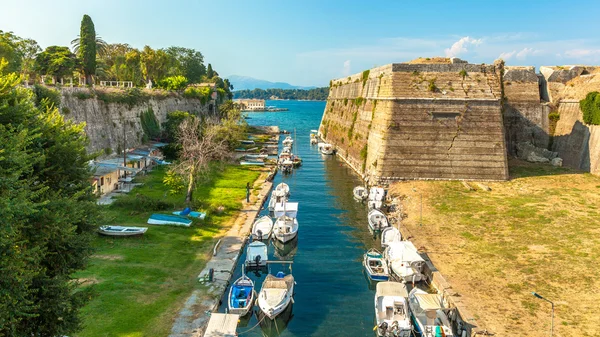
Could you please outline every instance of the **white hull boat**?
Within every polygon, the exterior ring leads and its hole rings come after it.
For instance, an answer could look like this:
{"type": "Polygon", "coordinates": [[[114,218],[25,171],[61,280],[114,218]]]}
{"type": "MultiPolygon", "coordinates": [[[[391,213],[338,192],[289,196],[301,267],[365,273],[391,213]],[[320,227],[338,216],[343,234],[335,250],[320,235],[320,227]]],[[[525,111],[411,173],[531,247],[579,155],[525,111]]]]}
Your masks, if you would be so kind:
{"type": "Polygon", "coordinates": [[[249,244],[247,250],[245,265],[248,268],[259,268],[267,266],[268,256],[267,246],[265,243],[258,241],[254,241],[249,244]]]}
{"type": "Polygon", "coordinates": [[[244,316],[250,312],[252,308],[255,298],[254,284],[252,280],[245,275],[243,275],[233,283],[230,289],[228,300],[228,312],[232,314],[237,314],[241,316],[244,316]]]}
{"type": "Polygon", "coordinates": [[[389,227],[389,222],[385,214],[377,209],[372,209],[368,214],[368,222],[369,226],[372,231],[379,231],[389,227]]]}
{"type": "Polygon", "coordinates": [[[367,198],[368,194],[367,195],[367,190],[365,187],[361,186],[356,186],[353,190],[353,194],[354,198],[360,201],[361,201],[367,198]]]}
{"type": "Polygon", "coordinates": [[[364,254],[363,261],[363,265],[368,276],[370,280],[375,281],[389,281],[389,272],[387,264],[385,260],[380,252],[372,248],[368,252],[364,254]]]}
{"type": "Polygon", "coordinates": [[[111,236],[130,236],[143,235],[147,231],[148,227],[135,227],[113,226],[101,226],[98,230],[99,233],[104,235],[111,236]]]}
{"type": "Polygon", "coordinates": [[[408,305],[407,301],[408,293],[405,285],[397,282],[382,282],[377,284],[374,301],[377,325],[377,335],[381,337],[408,337],[412,336],[412,330],[408,305]]]}
{"type": "Polygon", "coordinates": [[[274,225],[273,231],[273,235],[279,242],[280,240],[283,244],[292,240],[297,236],[299,225],[297,219],[286,216],[282,216],[277,219],[274,225]]]}
{"type": "Polygon", "coordinates": [[[284,191],[275,189],[271,194],[271,199],[270,197],[268,208],[270,212],[274,212],[276,205],[280,203],[287,202],[287,197],[284,192],[284,191]]]}
{"type": "Polygon", "coordinates": [[[321,153],[325,155],[333,155],[335,151],[335,149],[333,145],[328,143],[321,143],[317,145],[321,153]]]}
{"type": "Polygon", "coordinates": [[[398,276],[403,282],[417,282],[425,279],[425,275],[422,273],[425,262],[418,252],[414,245],[409,241],[401,241],[399,242],[390,242],[384,253],[384,255],[392,272],[398,276]]]}
{"type": "Polygon", "coordinates": [[[263,283],[262,287],[258,296],[258,305],[260,309],[269,319],[273,320],[289,306],[293,299],[294,284],[295,284],[293,275],[284,275],[281,271],[276,276],[268,275],[263,283]]]}
{"type": "Polygon", "coordinates": [[[369,191],[368,199],[368,203],[369,209],[379,209],[383,206],[383,202],[385,198],[385,191],[383,188],[379,187],[372,187],[369,191]]]}
{"type": "Polygon", "coordinates": [[[281,191],[285,197],[288,197],[290,194],[290,190],[289,185],[288,185],[285,183],[281,183],[277,185],[275,189],[277,191],[281,191]]]}
{"type": "Polygon", "coordinates": [[[419,288],[414,288],[410,293],[408,297],[410,312],[417,333],[424,337],[435,337],[440,336],[453,337],[454,335],[447,314],[448,310],[450,310],[440,294],[429,294],[419,288]]]}
{"type": "Polygon", "coordinates": [[[383,230],[381,236],[381,246],[385,248],[386,247],[392,242],[397,242],[402,241],[402,237],[400,232],[397,228],[393,227],[388,227],[383,230]]]}
{"type": "Polygon", "coordinates": [[[252,232],[252,238],[256,240],[268,240],[271,234],[273,226],[273,220],[268,216],[263,216],[255,221],[253,225],[252,232]]]}
{"type": "Polygon", "coordinates": [[[298,202],[282,202],[276,204],[274,210],[274,217],[278,218],[284,216],[284,215],[292,218],[296,218],[297,216],[299,204],[298,202]]]}

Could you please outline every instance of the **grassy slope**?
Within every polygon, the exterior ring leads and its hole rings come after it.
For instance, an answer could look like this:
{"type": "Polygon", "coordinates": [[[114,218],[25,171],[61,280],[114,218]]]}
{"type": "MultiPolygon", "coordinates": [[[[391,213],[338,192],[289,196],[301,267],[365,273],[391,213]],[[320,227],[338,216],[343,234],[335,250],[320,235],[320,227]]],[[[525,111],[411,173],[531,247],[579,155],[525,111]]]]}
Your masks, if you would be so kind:
{"type": "Polygon", "coordinates": [[[415,237],[415,242],[432,256],[438,269],[444,274],[475,316],[480,318],[487,328],[498,335],[511,335],[544,336],[548,334],[550,322],[550,305],[532,296],[530,291],[535,291],[556,302],[555,330],[564,336],[570,335],[597,336],[598,319],[594,312],[600,299],[600,268],[595,267],[600,257],[600,177],[555,168],[524,163],[512,163],[511,174],[513,181],[488,184],[493,191],[468,191],[458,182],[405,182],[394,185],[394,192],[406,195],[405,206],[408,217],[403,223],[415,237]],[[423,226],[419,225],[419,193],[423,193],[423,226]]]}
{"type": "MultiPolygon", "coordinates": [[[[105,206],[106,213],[111,219],[110,224],[149,226],[149,230],[142,238],[122,238],[98,237],[95,242],[96,252],[87,270],[75,276],[86,279],[93,284],[97,294],[83,310],[82,314],[85,320],[85,328],[77,336],[166,336],[170,330],[173,318],[192,289],[199,287],[196,277],[208,259],[208,253],[214,245],[214,239],[242,206],[241,201],[246,195],[246,182],[254,183],[260,172],[228,165],[225,169],[216,168],[206,182],[196,188],[194,199],[210,211],[223,204],[226,210],[222,215],[210,214],[205,221],[198,222],[189,228],[145,225],[146,220],[153,210],[137,211],[115,206],[105,206]]],[[[169,195],[162,183],[164,169],[157,169],[149,175],[141,179],[145,183],[123,198],[137,198],[141,195],[168,202],[178,209],[183,208],[184,194],[169,195]]]]}

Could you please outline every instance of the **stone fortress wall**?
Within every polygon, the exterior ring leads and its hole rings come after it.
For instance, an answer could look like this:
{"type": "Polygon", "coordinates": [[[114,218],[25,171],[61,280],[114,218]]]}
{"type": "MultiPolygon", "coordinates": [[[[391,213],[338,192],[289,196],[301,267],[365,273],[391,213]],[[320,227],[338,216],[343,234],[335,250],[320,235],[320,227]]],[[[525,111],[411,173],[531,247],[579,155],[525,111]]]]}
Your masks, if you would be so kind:
{"type": "Polygon", "coordinates": [[[339,154],[369,182],[409,179],[508,180],[508,167],[507,154],[542,161],[550,161],[557,157],[564,158],[564,165],[600,174],[600,127],[583,125],[578,101],[591,91],[600,90],[600,79],[595,79],[596,67],[541,67],[541,75],[536,74],[534,67],[505,67],[501,61],[488,65],[469,64],[459,59],[421,59],[407,63],[391,64],[332,81],[323,119],[319,131],[325,141],[335,145],[339,154]],[[555,124],[548,118],[552,112],[560,112],[560,120],[555,124]]]}

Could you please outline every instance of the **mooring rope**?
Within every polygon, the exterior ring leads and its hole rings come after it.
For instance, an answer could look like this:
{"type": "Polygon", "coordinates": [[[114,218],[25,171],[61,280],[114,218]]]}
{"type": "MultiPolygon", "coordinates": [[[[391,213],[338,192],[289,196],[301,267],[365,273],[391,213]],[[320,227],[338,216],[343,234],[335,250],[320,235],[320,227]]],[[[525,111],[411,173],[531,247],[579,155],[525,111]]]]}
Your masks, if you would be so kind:
{"type": "Polygon", "coordinates": [[[261,320],[256,323],[256,325],[249,329],[245,331],[238,333],[238,336],[246,333],[249,332],[255,328],[265,319],[266,315],[264,315],[261,320]]]}

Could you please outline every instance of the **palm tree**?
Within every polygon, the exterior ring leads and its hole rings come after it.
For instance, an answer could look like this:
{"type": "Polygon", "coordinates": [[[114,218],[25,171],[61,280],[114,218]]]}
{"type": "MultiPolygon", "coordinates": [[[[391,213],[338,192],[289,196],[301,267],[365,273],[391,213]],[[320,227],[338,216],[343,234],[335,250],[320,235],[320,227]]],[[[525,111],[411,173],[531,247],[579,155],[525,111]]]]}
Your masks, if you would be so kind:
{"type": "MultiPolygon", "coordinates": [[[[104,57],[107,51],[108,44],[99,36],[97,34],[96,39],[96,51],[98,56],[103,57],[104,57]]],[[[78,54],[78,52],[80,45],[80,36],[78,35],[77,39],[72,40],[71,43],[73,49],[73,53],[78,54]]]]}

